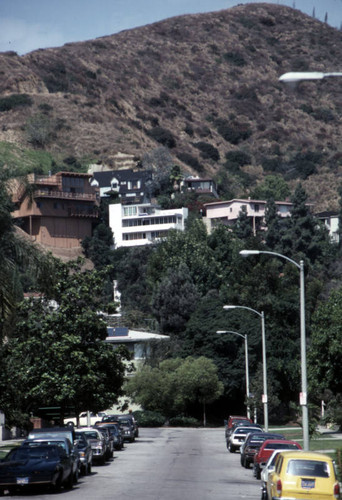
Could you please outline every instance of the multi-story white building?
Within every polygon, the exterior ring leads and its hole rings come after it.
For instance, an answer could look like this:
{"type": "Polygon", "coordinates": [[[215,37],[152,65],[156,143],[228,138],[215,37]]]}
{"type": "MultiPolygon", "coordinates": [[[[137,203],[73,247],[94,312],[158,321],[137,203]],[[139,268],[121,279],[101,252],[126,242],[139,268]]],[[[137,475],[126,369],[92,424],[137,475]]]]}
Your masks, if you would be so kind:
{"type": "Polygon", "coordinates": [[[115,248],[147,245],[166,237],[168,232],[172,229],[184,231],[185,227],[185,221],[188,216],[188,209],[184,207],[176,209],[163,210],[149,203],[132,205],[113,204],[109,205],[109,224],[113,232],[115,248]]]}

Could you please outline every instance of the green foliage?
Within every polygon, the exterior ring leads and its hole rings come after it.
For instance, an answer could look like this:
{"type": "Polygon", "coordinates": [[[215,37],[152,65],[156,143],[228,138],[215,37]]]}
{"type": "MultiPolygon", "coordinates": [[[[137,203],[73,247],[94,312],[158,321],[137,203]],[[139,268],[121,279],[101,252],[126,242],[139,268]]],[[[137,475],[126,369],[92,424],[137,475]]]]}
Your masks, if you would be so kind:
{"type": "Polygon", "coordinates": [[[0,112],[3,112],[22,107],[27,107],[32,106],[33,102],[30,96],[26,94],[12,94],[12,95],[4,97],[0,99],[0,112]]]}
{"type": "Polygon", "coordinates": [[[35,114],[28,119],[26,125],[26,132],[29,142],[36,146],[43,147],[47,145],[50,140],[51,140],[54,128],[51,121],[49,117],[44,114],[35,114]]]}
{"type": "Polygon", "coordinates": [[[183,331],[186,324],[196,306],[199,295],[196,287],[191,279],[190,273],[185,263],[180,263],[178,268],[169,268],[165,277],[160,282],[154,293],[152,306],[154,314],[159,323],[161,332],[170,334],[171,333],[175,334],[183,331]]]}
{"type": "Polygon", "coordinates": [[[246,65],[246,61],[242,54],[238,52],[227,52],[223,54],[223,57],[226,62],[227,60],[227,62],[239,67],[242,67],[246,65]]]}
{"type": "Polygon", "coordinates": [[[139,426],[142,427],[159,427],[164,425],[166,420],[166,419],[161,413],[154,411],[149,411],[146,410],[142,411],[134,411],[133,413],[134,417],[137,421],[139,426]]]}
{"type": "Polygon", "coordinates": [[[233,172],[237,172],[241,166],[243,166],[251,163],[251,156],[247,153],[243,151],[239,150],[233,150],[235,151],[230,151],[225,154],[226,161],[225,164],[225,168],[233,172]]]}
{"type": "Polygon", "coordinates": [[[342,393],[342,354],[341,350],[342,338],[342,288],[332,292],[329,298],[326,302],[320,304],[313,316],[312,321],[311,346],[308,354],[309,360],[309,379],[314,390],[323,393],[324,390],[329,389],[334,394],[342,393]]]}
{"type": "Polygon", "coordinates": [[[177,416],[169,419],[169,424],[170,426],[181,427],[197,427],[201,424],[200,423],[197,418],[191,417],[181,416],[177,416]]]}
{"type": "Polygon", "coordinates": [[[281,176],[273,175],[269,175],[265,177],[264,181],[260,184],[252,191],[251,196],[256,199],[264,200],[268,200],[271,198],[277,201],[283,201],[287,199],[290,195],[290,190],[288,185],[285,180],[281,176]]]}
{"type": "Polygon", "coordinates": [[[169,417],[175,416],[182,412],[186,412],[192,404],[198,404],[202,405],[213,402],[221,395],[223,388],[222,384],[219,382],[216,368],[212,361],[204,357],[195,358],[189,357],[183,360],[178,358],[162,361],[158,367],[154,368],[147,366],[141,367],[133,377],[127,381],[125,388],[127,394],[136,402],[142,405],[144,410],[157,411],[169,417]]]}
{"type": "Polygon", "coordinates": [[[63,264],[56,264],[54,275],[50,275],[52,286],[44,298],[23,301],[18,308],[15,334],[9,339],[3,352],[3,375],[1,385],[1,406],[6,409],[15,406],[23,414],[36,413],[38,408],[44,406],[60,406],[62,420],[65,408],[70,406],[75,408],[76,414],[88,410],[95,412],[112,405],[120,394],[125,372],[123,360],[130,358],[125,350],[113,350],[112,346],[104,342],[106,335],[106,325],[97,313],[103,284],[103,274],[95,271],[82,273],[77,265],[67,266],[63,264]],[[51,298],[56,302],[57,308],[51,305],[51,298]]]}

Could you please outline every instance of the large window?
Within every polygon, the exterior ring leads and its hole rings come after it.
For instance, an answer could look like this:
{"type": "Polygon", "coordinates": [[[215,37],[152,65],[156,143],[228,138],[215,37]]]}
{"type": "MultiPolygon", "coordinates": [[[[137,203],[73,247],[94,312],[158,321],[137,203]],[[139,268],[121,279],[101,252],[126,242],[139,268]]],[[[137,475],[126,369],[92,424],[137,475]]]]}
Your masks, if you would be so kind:
{"type": "Polygon", "coordinates": [[[135,206],[127,206],[123,208],[123,215],[126,216],[130,216],[137,215],[137,207],[135,206]]]}

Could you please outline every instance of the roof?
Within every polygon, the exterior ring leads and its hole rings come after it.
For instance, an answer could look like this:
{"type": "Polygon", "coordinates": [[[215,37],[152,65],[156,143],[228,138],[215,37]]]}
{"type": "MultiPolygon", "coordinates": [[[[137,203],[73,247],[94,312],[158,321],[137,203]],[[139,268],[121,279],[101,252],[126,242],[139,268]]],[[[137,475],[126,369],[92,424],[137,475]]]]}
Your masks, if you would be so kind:
{"type": "Polygon", "coordinates": [[[294,450],[289,451],[285,450],[281,452],[281,455],[286,456],[287,459],[297,459],[299,458],[303,460],[327,460],[331,461],[332,460],[330,456],[319,452],[313,452],[301,450],[294,450]]]}
{"type": "Polygon", "coordinates": [[[316,213],[315,216],[319,218],[328,217],[337,217],[339,216],[338,212],[334,211],[322,211],[324,212],[316,213]]]}
{"type": "MultiPolygon", "coordinates": [[[[230,200],[218,201],[215,202],[205,203],[204,206],[223,205],[227,204],[231,204],[235,202],[242,203],[246,203],[267,204],[267,200],[247,199],[234,199],[230,200]]],[[[290,202],[286,201],[275,201],[276,206],[277,205],[285,205],[290,206],[294,205],[290,202]]]]}
{"type": "Polygon", "coordinates": [[[128,343],[145,342],[153,340],[167,340],[171,337],[164,335],[144,331],[128,330],[127,334],[111,336],[107,336],[106,341],[113,343],[128,343]]]}
{"type": "Polygon", "coordinates": [[[108,171],[98,172],[94,172],[93,177],[98,183],[101,188],[106,187],[111,185],[111,181],[114,177],[118,179],[119,182],[137,180],[141,180],[145,181],[151,178],[151,171],[134,171],[131,169],[126,169],[124,170],[108,171]]]}

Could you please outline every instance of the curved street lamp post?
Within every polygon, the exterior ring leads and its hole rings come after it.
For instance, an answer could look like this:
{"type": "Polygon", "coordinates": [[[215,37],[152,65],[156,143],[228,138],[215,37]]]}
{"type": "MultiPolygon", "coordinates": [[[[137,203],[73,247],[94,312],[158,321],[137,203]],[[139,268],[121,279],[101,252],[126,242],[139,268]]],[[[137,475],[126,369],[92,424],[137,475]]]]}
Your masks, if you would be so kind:
{"type": "Polygon", "coordinates": [[[249,383],[249,372],[248,351],[248,335],[246,334],[244,335],[240,333],[234,331],[226,330],[220,330],[216,332],[216,333],[220,335],[223,334],[233,334],[241,337],[244,339],[245,351],[245,365],[246,385],[246,389],[247,411],[247,417],[250,418],[250,411],[249,400],[250,396],[249,383]]]}
{"type": "Polygon", "coordinates": [[[263,310],[261,313],[249,307],[244,306],[230,305],[226,305],[222,307],[224,310],[237,309],[245,309],[255,313],[261,318],[262,336],[262,348],[263,370],[263,392],[262,399],[264,410],[264,424],[265,432],[268,432],[268,405],[267,382],[267,376],[266,353],[266,348],[265,325],[265,320],[263,310]]]}
{"type": "Polygon", "coordinates": [[[238,253],[243,256],[266,254],[284,259],[295,265],[300,270],[300,335],[301,343],[300,341],[301,349],[301,383],[300,404],[302,407],[303,442],[303,447],[307,452],[309,449],[309,421],[308,414],[307,391],[307,371],[306,348],[305,314],[305,293],[304,270],[304,261],[302,260],[298,263],[286,256],[275,252],[256,250],[243,250],[238,253]]]}

